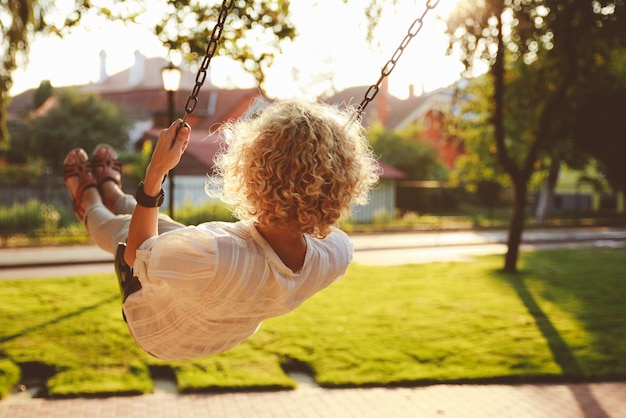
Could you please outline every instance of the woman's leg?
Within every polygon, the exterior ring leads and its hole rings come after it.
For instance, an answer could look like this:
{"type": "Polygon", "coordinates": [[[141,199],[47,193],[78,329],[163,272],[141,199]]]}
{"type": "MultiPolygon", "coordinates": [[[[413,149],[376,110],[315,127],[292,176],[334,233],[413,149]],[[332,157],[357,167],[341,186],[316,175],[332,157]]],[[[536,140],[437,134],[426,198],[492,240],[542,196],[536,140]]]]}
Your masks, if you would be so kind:
{"type": "MultiPolygon", "coordinates": [[[[101,196],[93,188],[87,191],[97,193],[84,193],[83,202],[86,208],[85,213],[85,225],[91,237],[98,246],[111,254],[115,254],[117,247],[120,242],[125,242],[127,238],[131,218],[136,202],[133,196],[124,194],[120,189],[113,190],[113,187],[117,188],[113,182],[105,182],[101,190],[110,190],[101,196]],[[113,213],[107,208],[106,201],[116,200],[113,206],[117,213],[113,213]],[[88,203],[85,198],[90,196],[88,203]]],[[[166,215],[160,214],[158,222],[159,234],[173,230],[183,228],[183,224],[176,222],[166,215]]]]}
{"type": "MultiPolygon", "coordinates": [[[[129,194],[125,194],[121,188],[121,164],[115,151],[109,146],[105,144],[101,144],[96,147],[92,156],[94,174],[97,180],[99,191],[104,205],[114,215],[132,215],[136,204],[135,197],[129,194]]],[[[119,238],[124,237],[117,242],[125,242],[127,237],[128,228],[126,216],[121,216],[117,222],[108,218],[104,212],[97,210],[96,220],[92,223],[92,230],[99,235],[97,230],[103,228],[112,223],[116,229],[115,237],[119,238]],[[120,231],[116,230],[120,227],[120,223],[124,225],[120,231]]],[[[159,234],[184,227],[183,224],[176,222],[166,215],[160,214],[158,222],[158,230],[159,234]]]]}
{"type": "MultiPolygon", "coordinates": [[[[113,190],[108,193],[118,196],[117,197],[112,205],[113,213],[117,215],[132,215],[133,212],[136,205],[136,201],[134,196],[129,194],[124,194],[119,188],[117,191],[113,190]]],[[[185,227],[185,225],[175,221],[165,214],[159,214],[158,221],[158,231],[159,235],[167,232],[185,227]]]]}
{"type": "Polygon", "coordinates": [[[102,202],[89,206],[86,211],[85,225],[88,232],[93,241],[102,249],[107,252],[113,254],[117,251],[117,247],[120,242],[125,242],[127,238],[131,215],[126,214],[116,215],[111,212],[102,202]]]}
{"type": "Polygon", "coordinates": [[[77,216],[85,225],[88,231],[96,243],[104,250],[113,254],[116,246],[109,244],[116,237],[127,232],[128,227],[122,220],[118,220],[103,204],[102,198],[97,188],[96,179],[86,153],[81,149],[76,149],[68,153],[64,162],[64,176],[66,185],[72,197],[77,216]]]}

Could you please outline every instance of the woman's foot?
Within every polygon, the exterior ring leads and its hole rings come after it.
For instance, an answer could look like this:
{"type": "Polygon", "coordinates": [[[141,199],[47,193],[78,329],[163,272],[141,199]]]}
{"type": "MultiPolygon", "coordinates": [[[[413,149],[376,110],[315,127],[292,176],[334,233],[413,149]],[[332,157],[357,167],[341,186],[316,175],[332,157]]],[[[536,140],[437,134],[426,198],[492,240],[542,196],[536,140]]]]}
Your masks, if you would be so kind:
{"type": "Polygon", "coordinates": [[[119,197],[123,196],[121,181],[121,173],[122,167],[115,150],[107,144],[100,144],[94,150],[91,161],[97,183],[98,189],[105,205],[109,210],[113,211],[115,203],[119,197]]]}
{"type": "Polygon", "coordinates": [[[97,184],[87,153],[82,149],[78,148],[69,152],[64,161],[64,177],[65,183],[72,197],[75,215],[79,221],[84,222],[86,209],[97,200],[96,198],[98,194],[96,190],[97,184]]]}

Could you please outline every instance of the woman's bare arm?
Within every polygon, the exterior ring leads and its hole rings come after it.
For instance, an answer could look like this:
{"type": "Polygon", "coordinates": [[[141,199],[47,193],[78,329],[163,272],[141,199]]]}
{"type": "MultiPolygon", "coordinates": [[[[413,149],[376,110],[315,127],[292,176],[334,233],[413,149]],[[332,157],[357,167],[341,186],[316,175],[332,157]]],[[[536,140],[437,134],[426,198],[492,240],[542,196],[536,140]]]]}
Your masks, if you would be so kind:
{"type": "MultiPolygon", "coordinates": [[[[179,119],[171,124],[169,128],[161,131],[146,171],[143,188],[146,195],[151,196],[156,196],[160,193],[161,185],[166,174],[177,165],[189,142],[190,129],[187,124],[179,128],[183,121],[179,119]]],[[[136,256],[136,251],[145,240],[158,234],[157,224],[159,211],[159,207],[144,207],[137,204],[132,216],[124,259],[129,266],[133,266],[136,256]]]]}

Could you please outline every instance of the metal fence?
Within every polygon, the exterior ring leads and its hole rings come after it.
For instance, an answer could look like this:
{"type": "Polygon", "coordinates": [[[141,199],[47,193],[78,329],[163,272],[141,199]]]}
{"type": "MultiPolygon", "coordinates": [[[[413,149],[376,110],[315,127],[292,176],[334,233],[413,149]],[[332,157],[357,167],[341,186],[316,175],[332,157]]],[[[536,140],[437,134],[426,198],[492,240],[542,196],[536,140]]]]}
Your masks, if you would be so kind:
{"type": "MultiPolygon", "coordinates": [[[[450,187],[432,182],[417,182],[413,184],[404,182],[396,186],[396,207],[402,212],[409,212],[439,214],[459,212],[468,205],[483,206],[476,195],[462,188],[450,187]]],[[[574,184],[570,185],[559,185],[553,201],[552,214],[588,213],[609,214],[624,213],[624,198],[616,193],[603,192],[599,193],[574,184]]],[[[17,186],[0,183],[0,208],[7,208],[17,204],[24,204],[32,199],[72,211],[72,201],[62,179],[52,178],[38,184],[17,186]]],[[[175,208],[188,204],[199,205],[205,200],[211,200],[205,195],[201,184],[177,184],[175,190],[176,199],[175,208]],[[195,200],[189,198],[199,194],[204,197],[195,200]]],[[[507,206],[510,202],[511,190],[501,189],[494,200],[496,206],[507,206]]],[[[529,191],[528,210],[533,212],[538,202],[539,190],[529,191]]],[[[124,185],[124,191],[133,193],[135,185],[124,185]]],[[[167,209],[165,204],[163,210],[167,209]]]]}
{"type": "Polygon", "coordinates": [[[49,182],[25,186],[15,185],[0,185],[0,206],[5,207],[10,207],[16,204],[24,204],[31,200],[37,200],[58,207],[72,208],[72,200],[65,186],[62,181],[58,181],[51,180],[49,182]]]}
{"type": "MultiPolygon", "coordinates": [[[[503,189],[498,187],[486,188],[473,193],[462,187],[451,187],[442,182],[420,181],[407,181],[398,183],[396,205],[401,212],[413,211],[411,212],[438,214],[462,211],[464,207],[472,206],[481,207],[489,206],[494,207],[501,207],[510,205],[513,193],[511,189],[503,189]]],[[[551,211],[554,215],[583,213],[612,214],[624,213],[624,197],[618,193],[607,191],[597,191],[587,185],[571,184],[559,184],[553,196],[551,211]]],[[[528,210],[532,212],[537,207],[541,190],[537,189],[530,189],[528,195],[528,210]]]]}

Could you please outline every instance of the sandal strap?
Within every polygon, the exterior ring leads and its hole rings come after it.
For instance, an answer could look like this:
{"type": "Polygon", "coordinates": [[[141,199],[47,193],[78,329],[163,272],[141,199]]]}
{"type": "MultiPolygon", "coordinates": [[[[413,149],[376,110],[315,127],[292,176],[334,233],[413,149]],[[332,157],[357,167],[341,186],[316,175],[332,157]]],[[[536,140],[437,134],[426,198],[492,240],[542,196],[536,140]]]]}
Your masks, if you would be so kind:
{"type": "Polygon", "coordinates": [[[64,165],[63,169],[64,175],[64,181],[71,177],[81,177],[85,171],[91,171],[92,167],[90,161],[78,162],[80,163],[68,164],[64,165]]]}
{"type": "Polygon", "coordinates": [[[122,165],[120,160],[116,158],[113,158],[109,155],[102,155],[99,154],[92,156],[91,163],[94,170],[97,168],[101,168],[102,172],[100,176],[97,176],[97,184],[99,188],[104,182],[108,181],[112,181],[117,184],[121,189],[122,185],[120,180],[116,178],[112,172],[113,171],[121,173],[122,169],[122,165]]]}
{"type": "Polygon", "coordinates": [[[93,168],[102,168],[106,170],[107,168],[111,168],[117,171],[121,171],[122,166],[119,159],[107,158],[100,158],[96,156],[92,158],[92,164],[93,168]]]}
{"type": "Polygon", "coordinates": [[[84,221],[85,209],[81,204],[81,199],[86,189],[93,187],[97,187],[97,183],[93,173],[92,163],[87,160],[71,164],[65,164],[63,168],[64,178],[65,181],[72,177],[77,177],[79,181],[78,185],[72,197],[74,212],[77,217],[81,222],[84,221]]]}
{"type": "Polygon", "coordinates": [[[84,221],[85,209],[80,203],[81,198],[86,189],[98,187],[94,180],[93,181],[80,183],[77,189],[76,199],[73,199],[74,211],[79,220],[84,221]]]}

